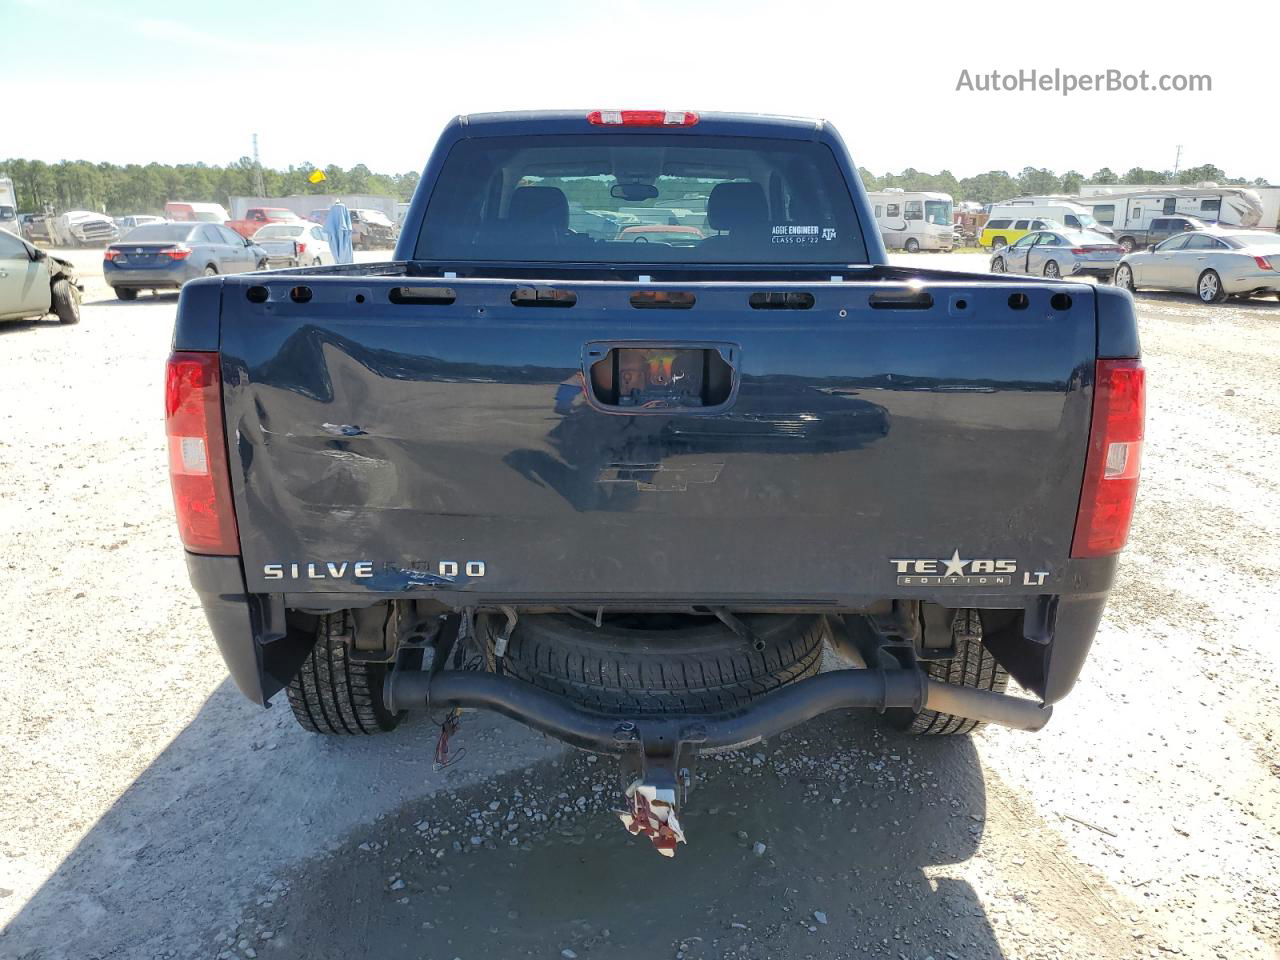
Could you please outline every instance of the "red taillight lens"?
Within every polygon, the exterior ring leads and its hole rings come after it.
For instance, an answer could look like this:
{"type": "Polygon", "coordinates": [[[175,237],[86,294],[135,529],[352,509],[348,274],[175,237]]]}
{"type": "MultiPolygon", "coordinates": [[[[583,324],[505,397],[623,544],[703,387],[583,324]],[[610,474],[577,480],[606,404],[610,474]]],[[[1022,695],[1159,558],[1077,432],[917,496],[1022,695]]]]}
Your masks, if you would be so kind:
{"type": "Polygon", "coordinates": [[[109,247],[104,252],[104,260],[109,261],[114,261],[121,255],[121,251],[109,247]]]}
{"type": "Polygon", "coordinates": [[[594,125],[657,126],[692,126],[698,123],[699,118],[697,113],[685,111],[637,110],[598,110],[588,113],[587,120],[594,125]]]}
{"type": "Polygon", "coordinates": [[[305,254],[308,246],[304,243],[299,242],[296,244],[297,252],[300,254],[305,254]]]}
{"type": "Polygon", "coordinates": [[[168,438],[170,478],[181,539],[185,547],[195,554],[238,555],[238,539],[230,486],[221,400],[220,364],[218,354],[199,352],[173,352],[168,361],[165,399],[166,431],[168,438]]]}
{"type": "Polygon", "coordinates": [[[1086,248],[1072,248],[1070,252],[1075,255],[1085,255],[1090,251],[1086,248]]]}
{"type": "Polygon", "coordinates": [[[184,245],[179,244],[171,248],[163,250],[162,253],[174,260],[182,260],[188,258],[192,252],[190,248],[184,245]]]}
{"type": "Polygon", "coordinates": [[[1255,256],[1254,259],[1259,268],[1263,270],[1272,270],[1273,268],[1269,258],[1262,256],[1255,256]]]}
{"type": "Polygon", "coordinates": [[[1144,424],[1145,394],[1145,371],[1138,359],[1098,359],[1097,363],[1089,447],[1071,554],[1073,558],[1095,557],[1113,554],[1122,549],[1127,539],[1138,485],[1144,424]]]}

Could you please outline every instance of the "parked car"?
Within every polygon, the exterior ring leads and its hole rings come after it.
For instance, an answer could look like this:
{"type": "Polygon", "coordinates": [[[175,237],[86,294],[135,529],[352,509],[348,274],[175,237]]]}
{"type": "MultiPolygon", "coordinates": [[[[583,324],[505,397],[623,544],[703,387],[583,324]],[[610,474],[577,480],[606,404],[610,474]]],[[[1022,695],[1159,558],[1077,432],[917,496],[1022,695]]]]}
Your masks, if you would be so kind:
{"type": "Polygon", "coordinates": [[[63,324],[78,324],[83,286],[73,265],[68,261],[55,256],[8,231],[0,231],[0,320],[38,318],[53,312],[63,324]]]}
{"type": "Polygon", "coordinates": [[[104,278],[121,300],[135,300],[142,289],[158,290],[175,289],[196,277],[238,273],[268,268],[267,252],[223,225],[209,223],[166,223],[138,226],[126,240],[110,245],[104,253],[103,270],[104,278]]]}
{"type": "Polygon", "coordinates": [[[1045,276],[1049,278],[1089,276],[1109,282],[1124,251],[1117,243],[1105,236],[1089,232],[1039,231],[1024,236],[1012,244],[993,253],[990,260],[990,271],[994,273],[1020,273],[1045,276]]]}
{"type": "Polygon", "coordinates": [[[989,219],[978,236],[980,246],[994,251],[1013,243],[1032,232],[1043,230],[1058,231],[1065,230],[1064,224],[1045,218],[1002,216],[989,219]]]}
{"type": "Polygon", "coordinates": [[[1118,286],[1133,291],[1141,289],[1159,289],[1194,293],[1205,303],[1219,303],[1229,296],[1242,297],[1275,294],[1280,298],[1280,234],[1262,231],[1234,231],[1227,229],[1189,231],[1166,239],[1151,250],[1126,254],[1116,268],[1115,281],[1118,286]]]}
{"type": "Polygon", "coordinates": [[[363,735],[393,730],[408,709],[429,710],[451,727],[461,708],[493,709],[575,745],[618,758],[625,826],[671,856],[684,834],[678,817],[701,753],[754,742],[830,710],[885,709],[900,731],[964,734],[984,721],[1037,730],[1076,681],[1103,613],[1137,494],[1144,387],[1133,298],[1114,287],[891,267],[852,159],[830,123],[754,115],[613,111],[488,114],[450,122],[427,165],[392,263],[195,280],[179,299],[165,404],[176,515],[191,578],[236,685],[258,704],[285,690],[296,721],[310,732],[363,735]],[[568,191],[578,188],[614,211],[702,191],[711,237],[684,247],[596,240],[570,230],[568,191]],[[856,668],[819,672],[825,643],[856,668]]]}
{"type": "Polygon", "coordinates": [[[242,219],[227,221],[225,225],[246,238],[250,238],[265,225],[283,222],[288,223],[301,222],[301,218],[291,210],[284,208],[260,207],[252,207],[247,209],[242,219]]]}
{"type": "Polygon", "coordinates": [[[364,208],[350,208],[352,224],[352,249],[365,249],[389,248],[394,245],[397,234],[396,225],[380,210],[364,208]]]}
{"type": "Polygon", "coordinates": [[[119,232],[112,219],[103,214],[90,211],[69,211],[53,219],[50,229],[53,243],[58,246],[77,247],[103,246],[118,238],[119,232]]]}
{"type": "Polygon", "coordinates": [[[113,219],[120,233],[121,238],[127,237],[128,232],[141,225],[167,222],[163,217],[151,215],[129,215],[115,218],[113,219]]]}
{"type": "Polygon", "coordinates": [[[290,256],[294,262],[280,264],[294,266],[316,266],[332,264],[336,262],[328,243],[326,233],[322,227],[307,221],[299,221],[295,223],[279,223],[267,225],[254,234],[253,242],[265,250],[273,266],[285,256],[286,242],[292,252],[290,256]]]}
{"type": "Polygon", "coordinates": [[[224,224],[230,219],[229,212],[219,203],[171,201],[165,204],[165,216],[168,220],[178,222],[202,222],[224,224]]]}

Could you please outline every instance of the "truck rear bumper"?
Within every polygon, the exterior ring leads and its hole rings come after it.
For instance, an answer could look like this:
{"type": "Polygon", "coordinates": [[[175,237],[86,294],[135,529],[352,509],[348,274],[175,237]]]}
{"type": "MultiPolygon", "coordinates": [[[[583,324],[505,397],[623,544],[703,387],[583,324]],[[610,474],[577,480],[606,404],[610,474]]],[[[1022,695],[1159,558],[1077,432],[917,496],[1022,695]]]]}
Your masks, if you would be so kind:
{"type": "MultiPolygon", "coordinates": [[[[233,680],[246,697],[263,706],[293,678],[314,642],[314,635],[289,630],[286,623],[286,595],[247,592],[240,558],[186,554],[191,580],[203,606],[212,632],[233,680]]],[[[1024,688],[1048,704],[1056,703],[1070,692],[1083,666],[1102,615],[1106,593],[1029,598],[1022,616],[1007,628],[988,633],[984,641],[991,653],[1024,688]]],[[[1107,565],[1107,571],[1098,571],[1108,582],[1115,557],[1089,562],[1107,565]]],[[[339,597],[305,597],[318,609],[339,597]]],[[[366,596],[346,596],[346,602],[362,601],[365,606],[373,599],[366,596]]],[[[758,602],[751,606],[763,613],[769,606],[758,602]]],[[[812,613],[836,613],[835,609],[812,609],[812,613]]]]}
{"type": "Polygon", "coordinates": [[[209,556],[186,553],[186,560],[192,584],[199,597],[215,640],[233,681],[248,699],[263,706],[288,683],[297,671],[314,641],[314,637],[290,635],[285,628],[285,615],[282,597],[247,593],[240,557],[209,556]]]}

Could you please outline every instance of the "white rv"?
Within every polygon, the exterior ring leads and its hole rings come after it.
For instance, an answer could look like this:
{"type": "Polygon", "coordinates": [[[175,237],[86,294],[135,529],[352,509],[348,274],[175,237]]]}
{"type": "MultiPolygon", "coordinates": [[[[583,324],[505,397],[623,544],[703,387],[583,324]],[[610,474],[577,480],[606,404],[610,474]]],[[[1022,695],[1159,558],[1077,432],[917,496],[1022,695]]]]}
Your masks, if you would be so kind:
{"type": "Polygon", "coordinates": [[[876,221],[886,247],[915,253],[923,250],[934,251],[949,251],[954,247],[953,230],[953,200],[949,194],[930,192],[912,192],[891,188],[868,193],[876,221]]]}
{"type": "Polygon", "coordinates": [[[1152,219],[1171,216],[1190,216],[1206,222],[1249,228],[1258,226],[1263,215],[1263,204],[1256,191],[1247,188],[1206,186],[1187,188],[1170,187],[1132,191],[1118,184],[1111,193],[1099,193],[1081,198],[1080,202],[1089,205],[1095,218],[1111,229],[1118,242],[1126,246],[1141,245],[1141,235],[1150,229],[1152,219]]]}

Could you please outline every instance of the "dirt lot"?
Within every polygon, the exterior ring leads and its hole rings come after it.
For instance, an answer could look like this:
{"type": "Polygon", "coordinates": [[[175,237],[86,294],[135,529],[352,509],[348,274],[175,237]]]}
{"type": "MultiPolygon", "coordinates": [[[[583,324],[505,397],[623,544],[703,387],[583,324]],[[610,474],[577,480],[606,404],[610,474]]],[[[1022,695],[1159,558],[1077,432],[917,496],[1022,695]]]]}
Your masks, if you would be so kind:
{"type": "MultiPolygon", "coordinates": [[[[1143,296],[1139,301],[1151,390],[1145,472],[1136,528],[1106,620],[1080,684],[1040,735],[993,730],[969,740],[914,742],[880,730],[871,718],[827,718],[753,749],[707,763],[686,818],[691,844],[671,863],[632,843],[610,813],[612,770],[500,720],[469,715],[455,743],[466,755],[440,774],[429,763],[435,731],[424,718],[382,741],[332,742],[302,734],[282,706],[261,712],[232,690],[186,578],[172,523],[163,448],[161,382],[176,297],[117,303],[93,275],[81,325],[0,325],[0,535],[3,539],[0,724],[0,958],[232,957],[625,958],[797,957],[982,958],[1277,957],[1280,953],[1280,588],[1280,302],[1202,306],[1187,297],[1143,296]]],[[[985,267],[985,257],[919,258],[926,266],[985,267]]]]}

